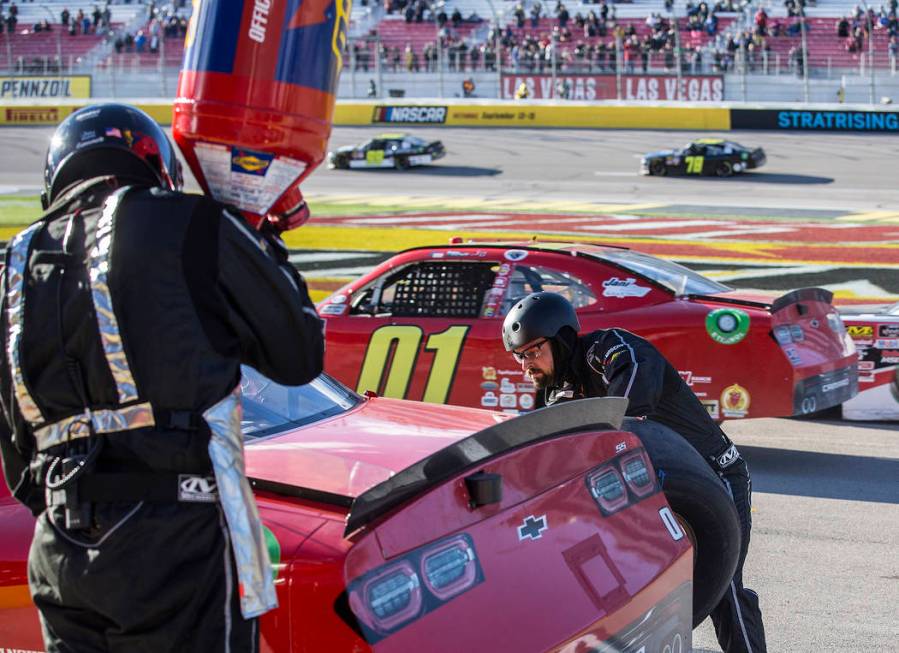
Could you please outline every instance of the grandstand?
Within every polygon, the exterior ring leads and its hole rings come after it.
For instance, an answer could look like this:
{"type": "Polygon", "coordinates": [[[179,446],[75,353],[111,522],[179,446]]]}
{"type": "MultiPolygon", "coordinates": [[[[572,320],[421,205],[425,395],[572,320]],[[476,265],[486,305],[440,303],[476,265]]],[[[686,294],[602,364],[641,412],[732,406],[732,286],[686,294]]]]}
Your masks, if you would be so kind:
{"type": "MultiPolygon", "coordinates": [[[[617,71],[674,74],[677,68],[674,53],[681,48],[683,73],[801,74],[803,61],[799,17],[789,16],[785,4],[801,0],[725,0],[706,1],[717,22],[712,30],[699,18],[691,28],[689,14],[701,10],[700,0],[675,0],[670,14],[663,0],[638,0],[615,3],[565,3],[569,18],[565,29],[560,28],[555,0],[414,0],[411,14],[404,6],[406,0],[355,0],[351,20],[346,64],[350,73],[464,72],[469,73],[526,72],[589,73],[617,71]],[[589,32],[576,18],[606,11],[602,28],[589,32]],[[761,5],[768,15],[765,33],[757,33],[754,16],[761,5]],[[525,14],[521,27],[515,12],[520,3],[525,14]],[[532,21],[532,8],[539,3],[540,17],[532,21]],[[669,29],[676,15],[677,31],[669,29]],[[437,23],[442,12],[446,23],[437,23]]],[[[48,0],[18,4],[17,22],[10,32],[7,22],[11,4],[0,4],[4,28],[0,40],[0,66],[10,75],[92,74],[95,92],[110,94],[172,94],[183,55],[183,35],[191,7],[185,2],[146,4],[136,2],[108,4],[109,16],[95,25],[94,10],[105,11],[106,4],[77,0],[48,0]],[[65,7],[72,18],[82,11],[90,29],[63,27],[60,15],[65,7]]],[[[868,15],[851,0],[821,0],[806,9],[806,38],[810,76],[824,78],[865,72],[871,66],[870,46],[875,68],[894,74],[897,45],[889,33],[899,31],[899,21],[891,27],[888,18],[873,14],[870,42],[867,36],[868,15]],[[849,49],[847,38],[836,36],[840,19],[849,16],[849,30],[861,30],[849,49]]]]}

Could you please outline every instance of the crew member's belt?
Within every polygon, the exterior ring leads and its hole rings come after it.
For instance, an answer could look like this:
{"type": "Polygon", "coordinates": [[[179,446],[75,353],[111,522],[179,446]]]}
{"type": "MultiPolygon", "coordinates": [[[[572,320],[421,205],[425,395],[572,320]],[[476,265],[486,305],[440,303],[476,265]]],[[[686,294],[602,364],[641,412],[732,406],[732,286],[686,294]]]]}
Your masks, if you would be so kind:
{"type": "Polygon", "coordinates": [[[203,420],[200,414],[190,411],[155,409],[147,402],[111,409],[94,409],[41,426],[34,431],[38,451],[44,451],[54,446],[90,436],[92,425],[94,434],[105,434],[151,427],[178,430],[197,430],[203,420]]]}
{"type": "MultiPolygon", "coordinates": [[[[218,501],[217,484],[213,475],[158,473],[90,473],[72,482],[76,485],[78,501],[88,503],[134,503],[143,501],[149,503],[213,503],[218,501]]],[[[48,491],[48,506],[66,505],[66,489],[48,491]]]]}

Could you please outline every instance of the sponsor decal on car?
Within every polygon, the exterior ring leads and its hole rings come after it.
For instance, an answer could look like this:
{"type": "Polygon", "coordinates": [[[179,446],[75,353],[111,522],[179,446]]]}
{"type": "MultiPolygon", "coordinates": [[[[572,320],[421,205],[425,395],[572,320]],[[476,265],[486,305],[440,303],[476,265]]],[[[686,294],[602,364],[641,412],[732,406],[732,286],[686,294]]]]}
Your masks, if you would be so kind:
{"type": "Polygon", "coordinates": [[[603,281],[603,296],[608,297],[623,298],[636,297],[641,298],[651,291],[650,287],[638,285],[636,279],[632,278],[621,279],[613,277],[603,281]]]}
{"type": "Polygon", "coordinates": [[[711,377],[707,376],[697,376],[691,371],[678,371],[678,373],[687,385],[692,387],[695,384],[706,384],[711,383],[711,377]]]}
{"type": "Polygon", "coordinates": [[[447,112],[447,106],[413,106],[375,106],[373,112],[373,123],[433,124],[442,124],[446,122],[447,112]]]}
{"type": "Polygon", "coordinates": [[[510,261],[515,262],[523,260],[528,256],[528,252],[526,250],[515,249],[511,250],[507,250],[504,254],[504,258],[510,261]]]}
{"type": "Polygon", "coordinates": [[[500,391],[504,393],[515,393],[516,389],[514,383],[507,378],[502,378],[500,382],[500,391]]]}
{"type": "Polygon", "coordinates": [[[874,346],[879,349],[892,348],[899,348],[899,339],[879,339],[874,342],[874,346]]]}
{"type": "Polygon", "coordinates": [[[342,315],[346,312],[348,308],[346,304],[332,304],[334,303],[323,306],[319,311],[319,315],[328,315],[337,316],[342,315]]]}
{"type": "Polygon", "coordinates": [[[330,303],[335,304],[339,304],[347,302],[347,296],[342,294],[338,294],[331,297],[330,303]]]}
{"type": "Polygon", "coordinates": [[[485,381],[480,384],[481,389],[488,391],[495,391],[499,389],[499,385],[493,381],[485,381]]]}
{"type": "Polygon", "coordinates": [[[499,406],[499,399],[494,392],[488,391],[481,397],[481,406],[491,408],[499,406]]]}
{"type": "Polygon", "coordinates": [[[706,409],[708,413],[711,418],[716,420],[720,418],[719,401],[717,400],[704,400],[700,402],[706,409]]]}
{"type": "Polygon", "coordinates": [[[899,324],[882,324],[878,326],[878,337],[884,339],[899,339],[899,324]]]}
{"type": "Polygon", "coordinates": [[[519,397],[519,403],[520,407],[524,410],[529,410],[533,408],[535,401],[532,395],[528,394],[520,394],[519,397]]]}
{"type": "Polygon", "coordinates": [[[482,378],[486,380],[495,380],[497,377],[497,373],[495,367],[482,367],[482,378]]]}
{"type": "Polygon", "coordinates": [[[867,325],[849,325],[847,328],[847,333],[853,338],[869,338],[874,336],[874,330],[873,326],[867,325]]]}
{"type": "Polygon", "coordinates": [[[706,328],[708,333],[713,340],[721,344],[730,345],[738,343],[744,339],[750,328],[750,316],[743,310],[732,308],[722,308],[711,311],[706,318],[706,328]]]}
{"type": "Polygon", "coordinates": [[[517,397],[515,394],[503,393],[500,396],[500,406],[503,408],[517,408],[517,397]]]}
{"type": "Polygon", "coordinates": [[[794,366],[799,366],[802,362],[801,357],[798,351],[795,347],[785,347],[784,350],[790,363],[794,366]]]}
{"type": "Polygon", "coordinates": [[[741,418],[746,416],[751,402],[749,391],[739,384],[732,384],[724,389],[721,394],[720,403],[722,411],[724,417],[735,418],[741,418]]]}
{"type": "Polygon", "coordinates": [[[883,350],[881,354],[881,362],[883,363],[892,364],[899,363],[899,351],[895,350],[883,350]]]}

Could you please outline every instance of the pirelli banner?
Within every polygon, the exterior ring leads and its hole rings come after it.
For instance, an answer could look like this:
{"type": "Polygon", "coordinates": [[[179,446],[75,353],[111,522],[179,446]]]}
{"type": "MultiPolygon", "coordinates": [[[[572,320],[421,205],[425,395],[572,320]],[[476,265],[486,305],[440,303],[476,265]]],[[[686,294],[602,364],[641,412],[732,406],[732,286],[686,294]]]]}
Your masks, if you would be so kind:
{"type": "Polygon", "coordinates": [[[91,77],[88,75],[74,76],[49,77],[43,76],[20,76],[0,77],[0,102],[25,99],[34,100],[84,99],[91,97],[91,77]]]}
{"type": "Polygon", "coordinates": [[[562,99],[578,101],[608,100],[643,101],[721,102],[725,100],[723,75],[685,75],[679,79],[673,75],[621,75],[621,97],[618,96],[618,83],[615,75],[557,75],[553,85],[553,77],[547,74],[537,75],[501,75],[501,94],[503,99],[514,99],[517,90],[524,84],[528,91],[528,99],[562,99]],[[559,97],[564,91],[565,97],[559,97]]]}
{"type": "Polygon", "coordinates": [[[731,121],[733,129],[754,129],[784,131],[839,132],[884,132],[899,133],[899,110],[887,111],[843,108],[827,109],[816,108],[748,109],[731,109],[731,121]]]}
{"type": "Polygon", "coordinates": [[[547,102],[516,102],[490,101],[458,102],[434,100],[418,102],[385,103],[344,101],[337,104],[334,117],[334,125],[433,126],[608,128],[631,129],[661,129],[728,130],[730,126],[728,109],[711,105],[693,104],[689,106],[620,104],[616,105],[569,101],[547,102]]]}

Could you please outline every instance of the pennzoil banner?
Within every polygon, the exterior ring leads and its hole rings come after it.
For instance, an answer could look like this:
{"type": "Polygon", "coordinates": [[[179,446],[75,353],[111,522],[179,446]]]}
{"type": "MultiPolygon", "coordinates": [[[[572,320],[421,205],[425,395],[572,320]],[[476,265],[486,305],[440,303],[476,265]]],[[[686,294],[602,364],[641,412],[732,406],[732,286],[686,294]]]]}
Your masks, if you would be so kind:
{"type": "Polygon", "coordinates": [[[83,99],[91,97],[91,76],[86,75],[78,76],[14,76],[0,77],[0,101],[19,99],[83,99]]]}

